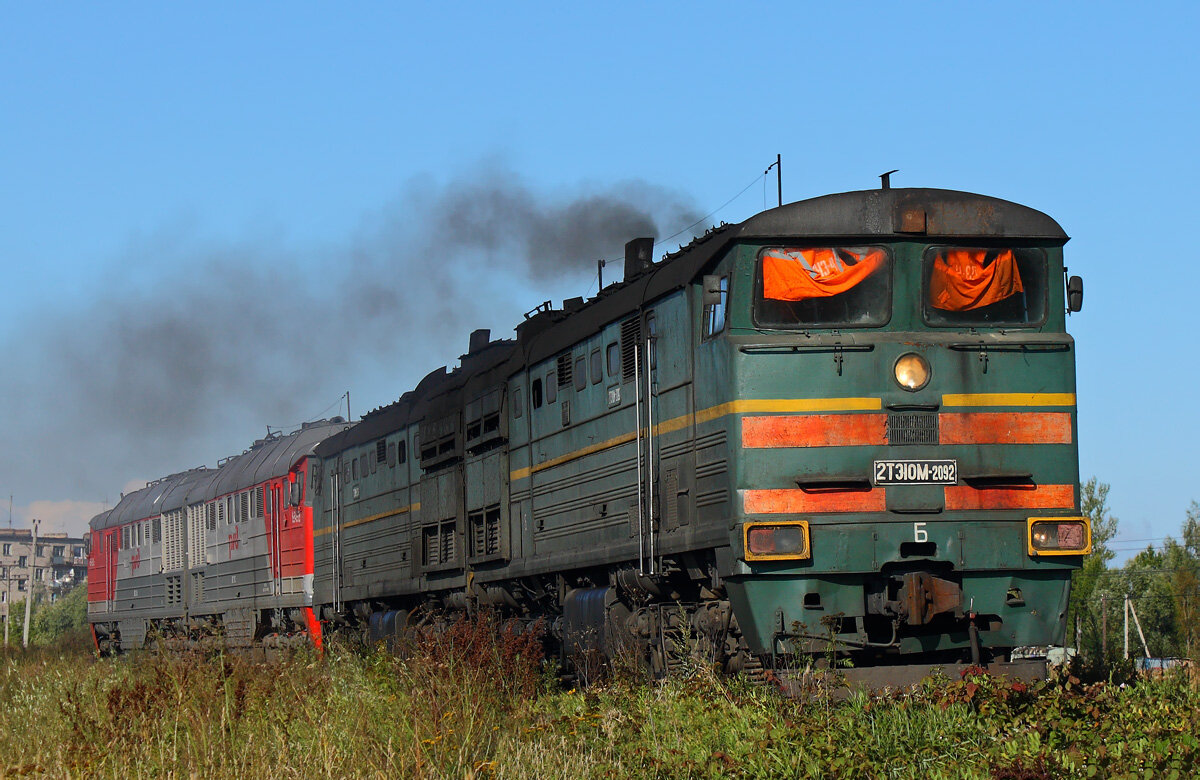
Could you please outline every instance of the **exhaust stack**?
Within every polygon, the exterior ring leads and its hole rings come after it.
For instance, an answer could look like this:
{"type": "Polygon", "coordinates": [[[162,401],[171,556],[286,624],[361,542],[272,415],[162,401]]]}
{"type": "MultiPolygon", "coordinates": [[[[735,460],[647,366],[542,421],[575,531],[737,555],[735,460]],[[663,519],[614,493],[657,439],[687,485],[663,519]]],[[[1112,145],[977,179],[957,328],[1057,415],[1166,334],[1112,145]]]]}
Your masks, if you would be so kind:
{"type": "Polygon", "coordinates": [[[652,255],[654,243],[654,237],[644,237],[633,239],[625,244],[625,260],[624,279],[628,281],[650,270],[653,265],[652,255]]]}

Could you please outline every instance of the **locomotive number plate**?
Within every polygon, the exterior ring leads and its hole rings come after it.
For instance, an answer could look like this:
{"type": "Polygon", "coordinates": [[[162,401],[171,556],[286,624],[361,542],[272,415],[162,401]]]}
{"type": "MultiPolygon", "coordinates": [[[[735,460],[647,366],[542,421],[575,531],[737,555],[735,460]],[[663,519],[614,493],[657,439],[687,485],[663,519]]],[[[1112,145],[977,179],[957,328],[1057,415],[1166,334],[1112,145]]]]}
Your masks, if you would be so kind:
{"type": "Polygon", "coordinates": [[[957,461],[952,459],[947,460],[877,460],[873,462],[873,485],[939,484],[944,485],[957,484],[957,461]]]}

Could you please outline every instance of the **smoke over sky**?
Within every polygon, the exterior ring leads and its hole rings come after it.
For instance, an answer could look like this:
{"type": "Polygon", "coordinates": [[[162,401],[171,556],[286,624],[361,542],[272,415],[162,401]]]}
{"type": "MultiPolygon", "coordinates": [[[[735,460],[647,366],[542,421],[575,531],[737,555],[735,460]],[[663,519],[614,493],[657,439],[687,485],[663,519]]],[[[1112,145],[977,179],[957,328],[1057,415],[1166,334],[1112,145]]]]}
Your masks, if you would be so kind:
{"type": "Polygon", "coordinates": [[[596,259],[620,259],[624,242],[636,236],[667,236],[699,218],[688,198],[668,189],[637,181],[557,193],[538,192],[510,171],[492,164],[480,177],[437,184],[413,181],[392,203],[367,217],[353,234],[319,247],[297,247],[256,236],[215,245],[181,231],[138,241],[126,256],[114,258],[106,280],[90,292],[85,303],[61,303],[3,335],[10,372],[0,391],[7,418],[0,454],[0,469],[17,504],[16,523],[40,516],[45,530],[83,530],[85,520],[134,484],[240,452],[270,426],[289,426],[317,415],[349,387],[357,397],[353,413],[393,400],[433,368],[455,361],[474,327],[493,327],[494,337],[506,337],[524,312],[556,293],[577,296],[595,288],[596,259]]]}

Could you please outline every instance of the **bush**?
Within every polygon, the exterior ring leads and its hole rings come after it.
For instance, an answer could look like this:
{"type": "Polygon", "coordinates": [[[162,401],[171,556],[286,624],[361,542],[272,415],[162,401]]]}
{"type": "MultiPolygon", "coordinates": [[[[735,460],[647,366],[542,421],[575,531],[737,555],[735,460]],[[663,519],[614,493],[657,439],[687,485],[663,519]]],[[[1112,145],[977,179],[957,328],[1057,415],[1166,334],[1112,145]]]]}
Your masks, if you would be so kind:
{"type": "MultiPolygon", "coordinates": [[[[57,647],[88,651],[93,645],[87,618],[87,583],[80,583],[54,601],[35,601],[31,612],[30,631],[30,645],[38,647],[57,647]]],[[[9,604],[10,646],[20,646],[23,632],[25,609],[25,600],[9,604]]]]}

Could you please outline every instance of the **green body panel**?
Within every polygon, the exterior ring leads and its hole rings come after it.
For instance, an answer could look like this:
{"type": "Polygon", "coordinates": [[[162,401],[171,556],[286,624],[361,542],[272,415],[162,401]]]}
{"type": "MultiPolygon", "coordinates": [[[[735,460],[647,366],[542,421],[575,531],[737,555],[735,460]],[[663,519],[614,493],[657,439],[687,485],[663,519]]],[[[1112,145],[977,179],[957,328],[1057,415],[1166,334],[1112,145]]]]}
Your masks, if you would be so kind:
{"type": "MultiPolygon", "coordinates": [[[[738,615],[753,615],[756,619],[742,626],[750,643],[765,653],[783,653],[801,650],[798,634],[820,640],[835,637],[847,648],[856,648],[862,638],[855,632],[853,618],[863,613],[861,578],[843,575],[808,576],[795,573],[790,575],[747,578],[730,589],[731,600],[738,615]],[[821,609],[804,607],[805,594],[821,595],[821,609]],[[829,621],[840,619],[838,634],[830,634],[829,621]]],[[[971,573],[963,577],[963,596],[986,614],[998,616],[1003,622],[997,629],[980,631],[981,644],[989,649],[1061,643],[1067,605],[1067,596],[1060,574],[1044,572],[971,573]],[[1005,595],[1014,588],[1021,588],[1025,603],[1020,606],[1005,606],[1005,595]]],[[[924,652],[965,647],[969,642],[965,626],[957,630],[900,638],[900,652],[924,652]]]]}

